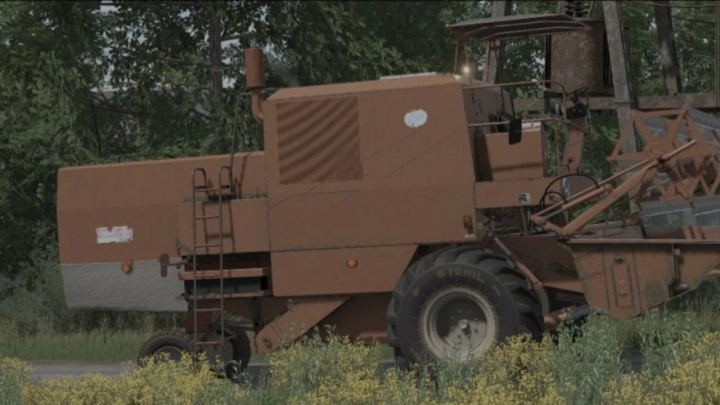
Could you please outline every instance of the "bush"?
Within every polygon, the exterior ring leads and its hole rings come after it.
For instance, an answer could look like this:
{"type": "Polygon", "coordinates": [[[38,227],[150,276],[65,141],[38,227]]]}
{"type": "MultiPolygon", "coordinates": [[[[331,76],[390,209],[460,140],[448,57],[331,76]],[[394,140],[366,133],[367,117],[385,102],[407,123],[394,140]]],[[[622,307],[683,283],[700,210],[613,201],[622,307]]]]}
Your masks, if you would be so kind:
{"type": "Polygon", "coordinates": [[[187,356],[179,364],[153,359],[142,367],[129,367],[118,378],[90,375],[77,379],[65,378],[34,384],[28,383],[28,366],[21,361],[9,359],[0,360],[0,404],[231,404],[394,404],[432,405],[463,403],[482,405],[507,404],[629,404],[720,403],[720,332],[706,331],[691,327],[692,321],[683,321],[683,315],[655,313],[637,320],[632,330],[619,333],[617,323],[604,316],[594,316],[578,331],[564,326],[554,338],[536,342],[520,335],[501,345],[497,345],[479,359],[463,363],[444,361],[434,366],[432,375],[423,369],[404,371],[392,369],[380,376],[377,366],[382,358],[382,348],[377,345],[360,345],[340,336],[313,334],[268,356],[270,380],[255,385],[233,382],[218,377],[204,360],[194,361],[187,356]],[[622,373],[621,353],[623,349],[622,336],[632,336],[652,359],[638,374],[622,373]]]}

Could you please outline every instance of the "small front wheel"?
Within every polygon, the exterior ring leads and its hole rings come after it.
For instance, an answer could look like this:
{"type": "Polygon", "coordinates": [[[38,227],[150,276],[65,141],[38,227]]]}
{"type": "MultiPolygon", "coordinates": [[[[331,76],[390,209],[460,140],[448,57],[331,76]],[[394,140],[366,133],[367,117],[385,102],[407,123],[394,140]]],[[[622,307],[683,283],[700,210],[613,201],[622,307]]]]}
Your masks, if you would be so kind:
{"type": "Polygon", "coordinates": [[[141,365],[145,358],[161,355],[167,355],[169,360],[178,362],[182,359],[182,355],[186,353],[191,353],[195,352],[194,347],[194,343],[190,336],[184,332],[167,331],[158,333],[151,337],[143,346],[140,350],[137,359],[137,364],[141,365]]]}

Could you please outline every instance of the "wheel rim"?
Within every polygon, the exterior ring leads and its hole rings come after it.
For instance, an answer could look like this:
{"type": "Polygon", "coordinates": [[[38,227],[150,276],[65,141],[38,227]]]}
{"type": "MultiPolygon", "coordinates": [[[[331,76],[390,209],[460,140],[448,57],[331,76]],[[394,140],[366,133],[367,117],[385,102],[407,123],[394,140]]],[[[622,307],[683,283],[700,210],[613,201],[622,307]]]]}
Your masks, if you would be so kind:
{"type": "Polygon", "coordinates": [[[478,357],[495,341],[498,332],[497,321],[498,317],[493,307],[487,299],[477,291],[462,287],[453,287],[439,291],[433,295],[423,307],[421,318],[421,338],[426,348],[438,359],[452,357],[463,361],[478,357]]]}
{"type": "Polygon", "coordinates": [[[172,346],[164,346],[155,351],[155,355],[160,355],[167,354],[169,360],[178,362],[181,361],[183,352],[182,350],[176,347],[172,346]]]}

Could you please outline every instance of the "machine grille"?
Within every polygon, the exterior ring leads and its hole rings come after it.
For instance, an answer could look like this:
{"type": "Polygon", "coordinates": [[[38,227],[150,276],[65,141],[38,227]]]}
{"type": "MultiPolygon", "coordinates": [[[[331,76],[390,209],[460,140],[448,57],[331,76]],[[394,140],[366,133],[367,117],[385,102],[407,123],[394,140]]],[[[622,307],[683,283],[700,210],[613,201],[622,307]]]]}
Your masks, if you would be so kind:
{"type": "Polygon", "coordinates": [[[359,122],[358,101],[356,97],[341,97],[287,102],[278,105],[278,139],[280,183],[285,185],[357,180],[363,179],[363,166],[361,161],[359,139],[359,122]]]}

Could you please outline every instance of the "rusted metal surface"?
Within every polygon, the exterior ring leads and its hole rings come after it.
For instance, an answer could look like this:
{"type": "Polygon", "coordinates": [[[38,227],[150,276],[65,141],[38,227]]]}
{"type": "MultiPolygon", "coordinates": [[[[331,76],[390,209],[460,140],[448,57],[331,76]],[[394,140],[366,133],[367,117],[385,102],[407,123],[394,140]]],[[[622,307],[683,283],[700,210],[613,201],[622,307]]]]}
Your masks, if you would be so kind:
{"type": "Polygon", "coordinates": [[[696,146],[688,149],[671,160],[663,163],[663,170],[639,191],[641,196],[649,198],[649,193],[655,192],[663,197],[679,195],[686,199],[692,198],[698,187],[702,187],[704,195],[714,195],[720,185],[718,156],[720,155],[720,145],[713,127],[703,128],[697,125],[688,109],[639,113],[634,111],[627,123],[623,126],[617,145],[608,160],[617,171],[629,166],[663,154],[668,154],[694,141],[696,146]],[[635,128],[646,146],[640,153],[623,153],[621,147],[633,133],[635,128]]]}
{"type": "MultiPolygon", "coordinates": [[[[175,256],[179,229],[189,217],[179,217],[178,205],[189,197],[187,184],[193,168],[197,166],[203,166],[213,173],[229,161],[229,155],[87,166],[60,169],[58,176],[58,190],[57,203],[60,261],[65,264],[88,263],[105,263],[115,261],[154,259],[165,253],[175,256]]],[[[265,156],[263,152],[237,153],[234,158],[237,170],[234,178],[240,197],[249,198],[266,195],[265,176],[265,156]]]]}
{"type": "MultiPolygon", "coordinates": [[[[696,109],[706,111],[718,111],[718,106],[716,103],[714,94],[692,93],[686,93],[670,96],[638,96],[634,97],[636,109],[642,111],[674,109],[678,109],[687,106],[691,106],[696,109]]],[[[559,98],[548,97],[547,99],[541,98],[536,98],[518,99],[514,100],[515,109],[519,112],[536,111],[554,111],[554,105],[562,103],[559,98]]],[[[591,111],[616,110],[619,106],[613,97],[589,97],[589,107],[591,111]]]]}
{"type": "Polygon", "coordinates": [[[486,134],[476,133],[474,141],[475,147],[475,152],[479,165],[479,173],[485,174],[483,181],[503,181],[539,179],[548,175],[547,161],[544,157],[547,152],[547,137],[541,126],[537,124],[536,128],[524,130],[521,142],[516,144],[510,145],[508,141],[508,132],[486,134]]]}
{"type": "Polygon", "coordinates": [[[694,140],[664,155],[660,150],[657,154],[638,163],[637,171],[615,188],[611,186],[609,181],[605,181],[596,188],[588,189],[588,192],[579,194],[563,203],[559,203],[531,216],[532,220],[537,224],[548,228],[560,235],[567,236],[574,234],[585,226],[599,214],[607,209],[637,187],[649,184],[656,176],[658,172],[658,166],[679,157],[687,150],[696,145],[696,141],[694,140]],[[603,194],[606,195],[594,205],[590,207],[564,226],[557,226],[547,221],[549,217],[559,213],[566,212],[579,205],[603,194]]]}
{"type": "Polygon", "coordinates": [[[584,140],[587,133],[587,119],[584,118],[580,119],[571,120],[572,125],[569,126],[569,130],[565,144],[565,148],[562,157],[562,162],[560,166],[559,175],[564,175],[572,173],[578,173],[581,164],[584,147],[584,140]]]}
{"type": "Polygon", "coordinates": [[[678,293],[696,288],[720,262],[720,241],[674,240],[649,240],[627,239],[610,240],[596,239],[576,239],[568,241],[567,245],[572,251],[589,305],[608,311],[613,318],[624,319],[637,315],[663,303],[678,293]]]}
{"type": "Polygon", "coordinates": [[[510,235],[498,237],[535,275],[546,287],[581,293],[583,291],[578,279],[574,261],[569,251],[558,244],[556,239],[551,234],[530,236],[510,235]]]}
{"type": "Polygon", "coordinates": [[[385,316],[390,299],[390,294],[365,294],[354,296],[324,319],[317,326],[321,328],[326,327],[332,327],[337,334],[341,336],[350,336],[357,340],[369,343],[372,342],[385,343],[387,336],[387,325],[385,316]]]}
{"type": "Polygon", "coordinates": [[[286,252],[277,252],[272,254],[273,272],[272,288],[274,296],[281,297],[350,294],[383,293],[392,291],[405,268],[407,267],[417,247],[415,245],[346,249],[310,250],[286,252]],[[357,265],[352,269],[347,263],[353,259],[357,265]]]}
{"type": "Polygon", "coordinates": [[[480,19],[446,25],[447,29],[481,41],[503,40],[538,35],[548,35],[570,31],[591,29],[587,25],[564,14],[539,14],[535,15],[513,15],[501,17],[480,19]]]}
{"type": "MultiPolygon", "coordinates": [[[[605,26],[603,20],[587,19],[581,19],[582,23],[587,25],[591,29],[559,33],[551,36],[551,54],[549,67],[551,79],[555,82],[563,83],[565,87],[571,90],[588,87],[590,95],[613,95],[612,85],[606,81],[606,72],[605,49],[605,26]]],[[[553,83],[550,88],[554,92],[564,91],[553,83]]]]}
{"type": "Polygon", "coordinates": [[[309,331],[317,325],[321,320],[329,315],[348,300],[348,296],[343,297],[307,299],[292,302],[288,307],[287,311],[263,327],[254,337],[253,342],[257,354],[263,354],[271,352],[277,349],[280,345],[292,343],[300,337],[304,332],[309,331]]]}
{"type": "Polygon", "coordinates": [[[251,91],[251,103],[252,113],[257,122],[263,123],[264,119],[264,115],[262,111],[261,89],[265,86],[265,82],[263,58],[263,54],[262,49],[257,48],[245,49],[246,79],[246,86],[247,90],[251,91]]]}

